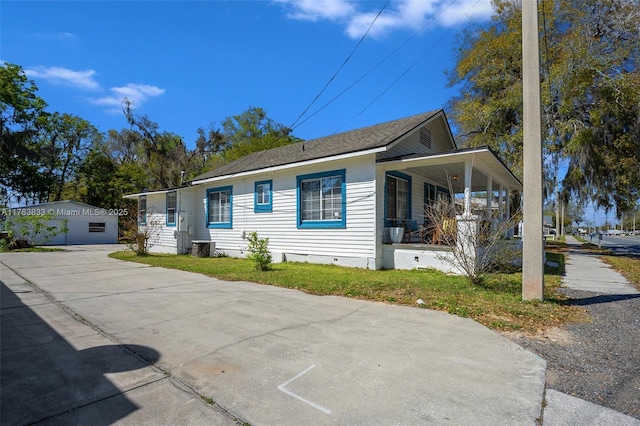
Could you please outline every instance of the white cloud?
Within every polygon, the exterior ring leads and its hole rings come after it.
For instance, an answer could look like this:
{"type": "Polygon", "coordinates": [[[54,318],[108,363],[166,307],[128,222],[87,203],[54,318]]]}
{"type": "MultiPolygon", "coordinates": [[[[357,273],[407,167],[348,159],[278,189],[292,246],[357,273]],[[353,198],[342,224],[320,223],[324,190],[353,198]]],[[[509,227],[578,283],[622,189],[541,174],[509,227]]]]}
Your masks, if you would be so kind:
{"type": "Polygon", "coordinates": [[[59,67],[34,67],[36,68],[27,69],[23,70],[28,77],[40,79],[47,81],[53,84],[59,84],[71,86],[83,90],[91,91],[100,89],[100,84],[93,78],[97,73],[93,70],[75,71],[67,68],[59,67]]]}
{"type": "Polygon", "coordinates": [[[326,19],[333,20],[345,18],[355,13],[355,9],[352,3],[344,0],[275,0],[275,2],[290,5],[293,10],[287,15],[294,19],[315,21],[319,19],[326,19]]]}
{"type": "MultiPolygon", "coordinates": [[[[434,13],[439,11],[438,0],[404,0],[393,4],[395,8],[385,9],[373,26],[370,33],[372,36],[381,35],[387,32],[397,29],[405,29],[418,30],[424,26],[427,20],[433,17],[434,13]]],[[[353,16],[347,25],[347,34],[352,38],[357,38],[361,37],[370,25],[378,12],[363,13],[353,16]]]]}
{"type": "Polygon", "coordinates": [[[482,0],[459,0],[444,11],[439,18],[439,20],[443,26],[453,26],[474,19],[489,19],[494,12],[494,10],[490,1],[482,0]]]}
{"type": "MultiPolygon", "coordinates": [[[[380,36],[391,31],[403,29],[420,30],[432,20],[434,25],[446,27],[454,26],[467,21],[477,19],[486,19],[490,17],[493,11],[490,0],[459,0],[452,4],[450,0],[402,0],[394,2],[390,2],[373,26],[369,34],[373,36],[380,36]]],[[[375,3],[365,2],[355,2],[343,0],[274,0],[275,2],[286,5],[290,10],[288,16],[293,19],[317,21],[321,19],[335,21],[344,25],[346,33],[352,38],[356,39],[363,35],[379,11],[380,4],[376,3],[375,9],[365,10],[359,10],[356,6],[369,6],[375,3]]]]}
{"type": "Polygon", "coordinates": [[[77,39],[78,37],[76,34],[68,32],[58,32],[60,33],[56,33],[55,36],[60,39],[77,39]]]}
{"type": "MultiPolygon", "coordinates": [[[[61,84],[82,90],[91,91],[101,91],[102,87],[95,79],[96,72],[94,70],[76,71],[67,68],[57,67],[43,67],[39,66],[28,69],[24,71],[29,78],[44,80],[52,84],[61,84]]],[[[113,87],[110,90],[111,94],[97,98],[89,98],[88,101],[95,105],[100,105],[108,107],[106,112],[122,112],[122,102],[126,98],[132,102],[137,108],[150,98],[164,94],[164,89],[146,84],[140,84],[130,83],[125,86],[113,87]]]]}
{"type": "Polygon", "coordinates": [[[132,102],[134,107],[138,107],[149,99],[163,94],[165,90],[152,85],[136,84],[130,83],[125,86],[119,87],[114,87],[110,89],[111,95],[92,100],[92,103],[98,105],[107,106],[109,112],[121,112],[123,104],[125,98],[132,102]]]}
{"type": "MultiPolygon", "coordinates": [[[[25,73],[28,77],[46,81],[52,84],[60,84],[73,87],[85,91],[104,91],[102,87],[95,79],[96,71],[92,70],[76,71],[67,68],[59,67],[50,67],[38,66],[25,69],[25,73]]],[[[126,98],[133,103],[134,107],[138,107],[149,99],[163,94],[166,90],[152,85],[130,83],[124,86],[109,88],[110,94],[100,97],[91,97],[84,99],[95,105],[106,106],[109,113],[115,112],[121,113],[124,99],[126,98]]],[[[0,59],[0,65],[4,63],[0,59]]]]}
{"type": "Polygon", "coordinates": [[[34,37],[41,40],[46,41],[72,41],[80,39],[76,34],[69,32],[61,31],[63,32],[47,33],[26,33],[25,36],[28,37],[34,37]]]}

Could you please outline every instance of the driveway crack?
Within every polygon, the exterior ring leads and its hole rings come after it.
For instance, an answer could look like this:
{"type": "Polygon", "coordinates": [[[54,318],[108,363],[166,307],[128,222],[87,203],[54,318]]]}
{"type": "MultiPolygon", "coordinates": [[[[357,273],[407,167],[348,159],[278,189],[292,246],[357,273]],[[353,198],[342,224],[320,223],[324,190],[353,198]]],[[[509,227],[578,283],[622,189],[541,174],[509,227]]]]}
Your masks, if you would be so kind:
{"type": "Polygon", "coordinates": [[[315,321],[311,321],[267,331],[263,333],[253,335],[231,343],[221,346],[190,360],[183,364],[178,365],[177,368],[181,368],[216,353],[243,343],[270,335],[275,335],[282,332],[292,330],[300,329],[308,326],[326,323],[330,323],[334,324],[358,312],[362,309],[358,308],[341,315],[334,317],[315,321]]]}

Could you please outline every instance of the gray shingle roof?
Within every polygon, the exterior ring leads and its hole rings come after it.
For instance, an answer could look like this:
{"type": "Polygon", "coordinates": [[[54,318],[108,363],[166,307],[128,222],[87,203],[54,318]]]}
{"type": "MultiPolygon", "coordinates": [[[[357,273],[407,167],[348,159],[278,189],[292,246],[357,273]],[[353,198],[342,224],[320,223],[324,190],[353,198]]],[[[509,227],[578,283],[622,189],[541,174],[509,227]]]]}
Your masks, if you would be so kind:
{"type": "Polygon", "coordinates": [[[312,160],[384,147],[390,144],[415,129],[441,112],[443,110],[435,110],[400,119],[353,130],[315,139],[253,153],[237,160],[195,177],[192,181],[197,181],[205,179],[229,175],[312,160]]]}

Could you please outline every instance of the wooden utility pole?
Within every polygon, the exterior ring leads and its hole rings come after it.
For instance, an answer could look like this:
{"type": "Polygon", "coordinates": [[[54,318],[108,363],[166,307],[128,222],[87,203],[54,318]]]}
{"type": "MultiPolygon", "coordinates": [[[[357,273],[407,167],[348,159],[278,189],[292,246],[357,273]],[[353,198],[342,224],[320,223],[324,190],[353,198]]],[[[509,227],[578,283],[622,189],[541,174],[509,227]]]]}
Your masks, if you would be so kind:
{"type": "Polygon", "coordinates": [[[538,10],[537,0],[522,0],[522,50],[523,94],[523,194],[523,267],[522,296],[523,300],[543,299],[544,283],[543,205],[542,148],[540,86],[540,78],[538,10]]]}

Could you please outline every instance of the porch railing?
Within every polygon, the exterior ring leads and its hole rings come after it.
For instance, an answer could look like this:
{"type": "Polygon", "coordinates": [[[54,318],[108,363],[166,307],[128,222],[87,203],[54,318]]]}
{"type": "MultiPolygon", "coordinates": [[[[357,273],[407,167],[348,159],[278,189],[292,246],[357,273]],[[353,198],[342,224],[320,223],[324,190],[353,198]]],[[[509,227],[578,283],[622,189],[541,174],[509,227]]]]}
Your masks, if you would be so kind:
{"type": "MultiPolygon", "coordinates": [[[[403,228],[403,235],[400,244],[417,244],[450,245],[456,244],[458,223],[455,217],[443,218],[442,224],[434,224],[425,218],[421,220],[413,219],[397,219],[392,222],[392,227],[399,227],[403,228]]],[[[479,232],[483,232],[498,229],[502,223],[509,222],[505,220],[494,218],[485,219],[487,218],[478,217],[479,232]]],[[[511,238],[514,230],[510,227],[505,236],[507,238],[511,238]]]]}

